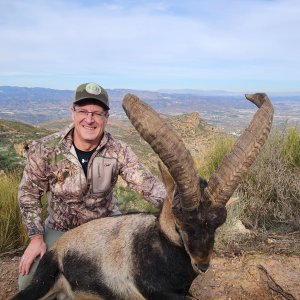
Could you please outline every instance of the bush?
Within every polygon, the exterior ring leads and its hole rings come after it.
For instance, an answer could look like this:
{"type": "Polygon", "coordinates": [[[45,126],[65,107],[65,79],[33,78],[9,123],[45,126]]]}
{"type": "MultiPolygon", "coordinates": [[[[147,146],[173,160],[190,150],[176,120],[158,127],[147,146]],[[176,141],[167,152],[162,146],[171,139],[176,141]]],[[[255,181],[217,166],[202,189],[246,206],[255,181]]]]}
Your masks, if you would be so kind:
{"type": "Polygon", "coordinates": [[[296,128],[290,128],[279,131],[272,132],[269,138],[261,153],[239,186],[238,191],[241,201],[245,202],[244,208],[241,214],[241,218],[244,224],[250,228],[278,232],[294,231],[300,229],[300,220],[299,216],[300,206],[300,187],[299,180],[300,174],[299,170],[300,160],[300,131],[296,128]]]}
{"type": "Polygon", "coordinates": [[[114,194],[115,196],[118,200],[118,204],[119,208],[122,213],[139,211],[140,212],[157,212],[155,211],[159,210],[150,203],[143,199],[139,194],[132,190],[126,187],[117,186],[115,189],[114,194]]]}
{"type": "MultiPolygon", "coordinates": [[[[300,229],[300,220],[299,216],[300,208],[300,130],[296,127],[290,127],[288,128],[279,128],[272,131],[267,141],[258,157],[239,185],[235,194],[239,199],[238,203],[228,208],[228,215],[226,227],[241,220],[246,227],[255,230],[259,230],[273,232],[284,232],[298,230],[300,229]]],[[[218,166],[233,144],[233,139],[227,137],[216,140],[214,145],[205,155],[203,162],[198,163],[201,175],[207,178],[216,170],[218,166]]]]}

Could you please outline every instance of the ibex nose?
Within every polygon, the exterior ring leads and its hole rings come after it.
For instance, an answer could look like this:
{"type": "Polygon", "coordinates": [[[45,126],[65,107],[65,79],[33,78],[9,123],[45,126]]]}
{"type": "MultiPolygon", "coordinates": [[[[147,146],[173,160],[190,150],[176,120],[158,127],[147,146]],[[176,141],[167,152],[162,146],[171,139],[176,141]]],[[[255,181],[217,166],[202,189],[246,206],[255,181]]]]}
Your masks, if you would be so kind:
{"type": "Polygon", "coordinates": [[[204,263],[199,263],[197,264],[196,265],[197,269],[204,273],[206,272],[209,267],[209,263],[203,264],[204,263]]]}

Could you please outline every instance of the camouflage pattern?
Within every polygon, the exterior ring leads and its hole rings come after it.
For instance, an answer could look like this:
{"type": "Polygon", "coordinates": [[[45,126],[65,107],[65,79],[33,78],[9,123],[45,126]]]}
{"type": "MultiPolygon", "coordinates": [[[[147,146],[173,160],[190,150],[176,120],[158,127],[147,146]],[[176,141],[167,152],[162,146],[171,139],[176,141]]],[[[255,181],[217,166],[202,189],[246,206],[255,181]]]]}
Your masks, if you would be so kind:
{"type": "Polygon", "coordinates": [[[27,161],[19,189],[18,199],[24,222],[27,228],[29,236],[44,234],[44,229],[41,216],[42,209],[41,198],[42,194],[46,191],[48,216],[46,220],[46,225],[54,230],[66,231],[94,219],[111,215],[118,211],[117,202],[113,195],[113,190],[119,175],[127,182],[129,186],[141,194],[143,198],[155,205],[156,207],[160,207],[166,195],[164,186],[146,167],[139,162],[137,157],[129,146],[125,143],[114,139],[109,133],[105,132],[101,142],[89,161],[88,170],[86,177],[76,154],[73,144],[73,124],[65,130],[46,137],[32,143],[29,149],[27,161]]]}

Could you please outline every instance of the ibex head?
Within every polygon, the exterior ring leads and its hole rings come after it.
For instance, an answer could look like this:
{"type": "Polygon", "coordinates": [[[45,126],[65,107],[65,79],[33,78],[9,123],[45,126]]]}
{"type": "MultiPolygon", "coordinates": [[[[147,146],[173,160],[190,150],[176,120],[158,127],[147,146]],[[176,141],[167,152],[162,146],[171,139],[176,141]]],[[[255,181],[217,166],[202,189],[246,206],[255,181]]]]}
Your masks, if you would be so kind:
{"type": "Polygon", "coordinates": [[[143,102],[135,95],[127,94],[123,101],[123,108],[135,128],[159,156],[168,169],[169,174],[161,168],[162,177],[168,193],[168,199],[164,205],[162,216],[167,215],[168,205],[172,214],[168,218],[173,220],[173,233],[171,224],[164,220],[160,220],[161,224],[167,223],[168,231],[164,231],[174,243],[183,246],[190,258],[193,269],[197,272],[207,270],[212,252],[214,243],[215,230],[226,221],[226,210],[225,205],[235,190],[242,177],[247,171],[255,159],[266,140],[271,127],[274,110],[266,94],[246,95],[246,98],[256,104],[259,108],[245,131],[236,142],[230,152],[221,163],[217,171],[210,178],[208,183],[198,176],[192,157],[181,139],[160,117],[152,108],[143,102]]]}

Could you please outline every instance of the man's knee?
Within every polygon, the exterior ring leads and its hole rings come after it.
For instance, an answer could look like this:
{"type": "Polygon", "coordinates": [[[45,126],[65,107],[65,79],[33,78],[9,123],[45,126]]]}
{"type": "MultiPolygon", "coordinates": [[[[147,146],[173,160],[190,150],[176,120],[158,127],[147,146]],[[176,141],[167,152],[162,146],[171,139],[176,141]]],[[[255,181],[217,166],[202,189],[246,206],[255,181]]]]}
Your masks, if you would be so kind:
{"type": "MultiPolygon", "coordinates": [[[[22,276],[20,273],[18,280],[18,284],[19,290],[22,290],[26,288],[31,282],[33,278],[33,276],[36,270],[40,260],[40,256],[36,258],[31,267],[28,275],[22,276]]],[[[47,227],[45,229],[44,239],[47,246],[48,250],[58,238],[64,234],[64,232],[54,230],[47,227]]]]}
{"type": "Polygon", "coordinates": [[[26,288],[31,282],[33,278],[33,276],[38,265],[40,259],[38,258],[36,258],[32,265],[28,274],[29,275],[23,275],[19,274],[18,280],[18,284],[19,290],[20,291],[26,288]]]}
{"type": "Polygon", "coordinates": [[[19,291],[24,290],[30,283],[32,279],[32,277],[28,275],[22,276],[24,275],[19,274],[18,281],[18,287],[19,291]]]}

